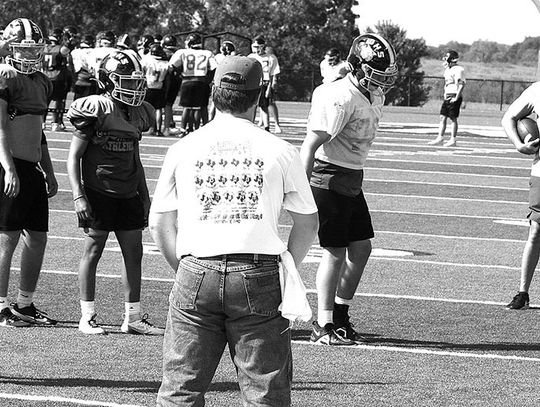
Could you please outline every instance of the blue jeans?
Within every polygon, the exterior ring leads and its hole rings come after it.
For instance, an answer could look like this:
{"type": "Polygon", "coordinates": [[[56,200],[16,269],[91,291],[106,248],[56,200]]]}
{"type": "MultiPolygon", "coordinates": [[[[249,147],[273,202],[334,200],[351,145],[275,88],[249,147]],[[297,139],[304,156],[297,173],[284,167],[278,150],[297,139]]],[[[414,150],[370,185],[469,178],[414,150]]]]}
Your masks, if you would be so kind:
{"type": "Polygon", "coordinates": [[[277,259],[259,258],[256,262],[253,255],[228,255],[202,259],[186,256],[180,262],[174,285],[169,298],[170,304],[163,347],[163,379],[158,395],[157,406],[205,406],[204,396],[211,382],[227,343],[236,370],[244,406],[289,406],[291,402],[292,360],[289,322],[278,312],[281,296],[277,259]]]}

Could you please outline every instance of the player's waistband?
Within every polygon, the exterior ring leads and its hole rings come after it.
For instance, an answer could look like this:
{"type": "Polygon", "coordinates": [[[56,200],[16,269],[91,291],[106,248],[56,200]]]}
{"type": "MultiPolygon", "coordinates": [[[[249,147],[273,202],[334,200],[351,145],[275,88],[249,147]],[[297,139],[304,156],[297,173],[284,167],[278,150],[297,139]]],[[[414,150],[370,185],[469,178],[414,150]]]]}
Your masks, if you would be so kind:
{"type": "Polygon", "coordinates": [[[200,260],[219,261],[227,262],[228,261],[251,261],[257,263],[265,261],[280,262],[281,260],[280,255],[257,254],[245,253],[236,253],[234,254],[225,254],[213,256],[205,257],[200,257],[189,255],[182,256],[182,258],[190,256],[200,260]]]}

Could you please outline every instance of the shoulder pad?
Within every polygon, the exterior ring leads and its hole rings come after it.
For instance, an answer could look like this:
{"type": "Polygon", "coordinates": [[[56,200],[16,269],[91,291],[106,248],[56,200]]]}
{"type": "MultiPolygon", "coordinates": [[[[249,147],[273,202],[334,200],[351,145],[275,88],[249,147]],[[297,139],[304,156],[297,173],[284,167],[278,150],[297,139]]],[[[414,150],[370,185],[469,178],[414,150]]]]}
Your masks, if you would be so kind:
{"type": "Polygon", "coordinates": [[[93,95],[75,100],[71,105],[67,114],[68,118],[74,126],[78,129],[86,127],[94,123],[97,119],[103,115],[108,114],[114,109],[114,104],[110,99],[100,95],[93,95]]]}

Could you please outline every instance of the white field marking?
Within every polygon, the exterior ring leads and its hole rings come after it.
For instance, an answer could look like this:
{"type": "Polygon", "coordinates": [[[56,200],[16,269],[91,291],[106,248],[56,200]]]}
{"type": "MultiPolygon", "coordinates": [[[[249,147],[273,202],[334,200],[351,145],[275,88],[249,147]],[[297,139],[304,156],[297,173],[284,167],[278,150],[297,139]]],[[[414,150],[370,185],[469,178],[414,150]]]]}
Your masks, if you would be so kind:
{"type": "MultiPolygon", "coordinates": [[[[377,182],[393,183],[406,184],[418,184],[436,186],[447,186],[464,187],[468,187],[480,189],[502,189],[510,191],[529,191],[529,188],[511,188],[504,186],[490,186],[474,184],[463,184],[453,183],[433,182],[421,181],[399,180],[394,180],[379,178],[381,179],[374,179],[365,177],[362,181],[377,182]]],[[[402,172],[407,172],[406,170],[402,172]]]]}
{"type": "Polygon", "coordinates": [[[435,175],[450,175],[472,177],[494,178],[499,179],[509,179],[513,180],[518,179],[529,180],[530,176],[518,176],[504,175],[482,174],[465,173],[444,171],[433,171],[421,170],[405,169],[391,168],[369,167],[364,167],[364,170],[375,171],[379,171],[383,172],[386,171],[390,172],[409,173],[413,173],[435,175]]]}
{"type": "MultiPolygon", "coordinates": [[[[346,349],[355,349],[377,351],[402,352],[405,353],[430,355],[482,359],[493,359],[517,361],[536,362],[540,362],[540,358],[525,357],[521,356],[480,353],[476,354],[474,353],[462,352],[440,351],[426,349],[408,348],[388,346],[366,345],[359,344],[357,345],[347,346],[346,349]]],[[[309,341],[305,341],[293,340],[292,343],[301,345],[322,346],[309,341]]]]}
{"type": "MultiPolygon", "coordinates": [[[[454,168],[457,166],[472,167],[479,167],[483,168],[487,167],[492,168],[494,163],[485,164],[465,163],[443,162],[437,162],[421,160],[403,160],[386,158],[378,157],[368,157],[368,161],[379,161],[397,163],[408,163],[421,164],[443,166],[450,166],[454,168]]],[[[530,165],[528,167],[520,166],[509,166],[497,165],[497,169],[507,169],[526,170],[530,170],[530,165]]],[[[505,159],[524,160],[518,158],[496,157],[498,158],[505,159]]],[[[490,160],[495,158],[493,157],[489,157],[490,160]]],[[[530,159],[526,163],[530,164],[530,159]]],[[[467,158],[471,158],[469,155],[467,158]]],[[[468,175],[467,173],[462,175],[468,175]]]]}
{"type": "Polygon", "coordinates": [[[529,227],[529,221],[522,219],[495,219],[493,222],[495,223],[508,225],[517,226],[529,227]]]}
{"type": "Polygon", "coordinates": [[[430,196],[416,195],[394,194],[378,193],[364,192],[365,197],[366,196],[386,197],[401,198],[430,199],[436,200],[457,201],[475,202],[484,203],[510,204],[513,205],[521,205],[525,203],[521,201],[515,201],[493,200],[481,199],[467,198],[445,197],[430,196]]]}
{"type": "Polygon", "coordinates": [[[45,396],[16,394],[4,393],[0,393],[0,398],[8,399],[23,400],[42,402],[55,402],[70,403],[79,405],[92,406],[115,407],[144,407],[144,406],[128,404],[122,404],[107,402],[88,400],[61,397],[57,396],[45,396]]]}

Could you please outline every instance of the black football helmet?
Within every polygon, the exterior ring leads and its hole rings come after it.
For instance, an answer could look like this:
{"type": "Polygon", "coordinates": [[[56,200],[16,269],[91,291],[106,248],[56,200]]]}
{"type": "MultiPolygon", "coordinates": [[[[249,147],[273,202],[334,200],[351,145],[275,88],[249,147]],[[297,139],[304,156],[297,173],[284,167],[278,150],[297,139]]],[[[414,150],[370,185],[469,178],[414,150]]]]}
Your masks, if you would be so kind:
{"type": "Polygon", "coordinates": [[[202,39],[201,35],[196,33],[191,33],[187,38],[185,42],[186,48],[202,48],[202,39]]]}
{"type": "Polygon", "coordinates": [[[9,45],[11,53],[6,58],[6,62],[12,66],[18,72],[24,74],[32,74],[40,69],[45,46],[45,42],[43,34],[39,26],[32,21],[26,18],[19,18],[10,22],[4,30],[3,35],[5,39],[16,37],[17,39],[9,45]]]}
{"type": "Polygon", "coordinates": [[[234,55],[235,51],[236,53],[236,48],[233,42],[229,41],[224,41],[221,45],[220,50],[223,55],[234,55]]]}
{"type": "Polygon", "coordinates": [[[443,58],[443,62],[446,64],[453,63],[457,63],[459,59],[459,55],[457,51],[453,50],[448,50],[443,58]]]}
{"type": "Polygon", "coordinates": [[[116,36],[114,32],[109,30],[110,31],[102,31],[97,34],[96,39],[96,46],[99,47],[114,47],[116,43],[116,36]]]}
{"type": "Polygon", "coordinates": [[[326,55],[328,63],[330,66],[334,66],[340,62],[341,60],[341,55],[340,51],[336,48],[331,48],[327,51],[326,55]]]}
{"type": "Polygon", "coordinates": [[[150,46],[149,50],[149,54],[155,58],[156,59],[160,60],[167,59],[167,56],[163,48],[160,44],[156,43],[155,43],[150,46]]]}
{"type": "Polygon", "coordinates": [[[142,66],[138,58],[131,54],[120,51],[115,51],[106,56],[102,61],[98,70],[98,82],[101,88],[111,95],[111,97],[125,104],[132,106],[140,106],[144,99],[146,92],[146,81],[142,66]]]}
{"type": "Polygon", "coordinates": [[[117,48],[122,49],[131,49],[131,44],[132,44],[130,36],[127,34],[123,34],[119,37],[118,38],[116,44],[117,48]]]}
{"type": "Polygon", "coordinates": [[[396,63],[396,54],[394,49],[390,43],[380,35],[369,33],[355,37],[347,58],[351,72],[358,78],[360,85],[366,89],[370,90],[374,87],[380,87],[383,92],[387,91],[394,85],[398,71],[396,63]]]}

